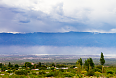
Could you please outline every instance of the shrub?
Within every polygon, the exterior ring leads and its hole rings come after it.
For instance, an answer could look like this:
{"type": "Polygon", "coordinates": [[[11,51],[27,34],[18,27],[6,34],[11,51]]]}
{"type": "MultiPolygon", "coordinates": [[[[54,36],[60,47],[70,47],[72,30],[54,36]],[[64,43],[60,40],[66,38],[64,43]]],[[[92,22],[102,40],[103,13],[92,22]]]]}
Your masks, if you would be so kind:
{"type": "Polygon", "coordinates": [[[29,78],[24,75],[12,75],[8,77],[3,77],[6,78],[29,78]]]}
{"type": "Polygon", "coordinates": [[[48,73],[44,76],[49,77],[50,77],[54,76],[54,72],[49,72],[51,73],[48,73]]]}
{"type": "Polygon", "coordinates": [[[63,73],[64,77],[73,77],[75,75],[72,73],[63,73]]]}
{"type": "Polygon", "coordinates": [[[99,77],[101,74],[101,73],[97,71],[96,73],[95,71],[95,76],[99,77]]]}
{"type": "Polygon", "coordinates": [[[102,70],[102,65],[98,65],[95,67],[102,70]]]}
{"type": "Polygon", "coordinates": [[[19,70],[14,73],[17,75],[27,75],[28,73],[28,71],[24,70],[19,70]]]}
{"type": "Polygon", "coordinates": [[[88,72],[86,71],[81,71],[81,74],[86,74],[88,72]]]}
{"type": "Polygon", "coordinates": [[[48,68],[46,66],[43,66],[39,67],[39,70],[46,70],[48,68]]]}
{"type": "Polygon", "coordinates": [[[63,69],[59,69],[59,71],[64,72],[64,70],[63,69]]]}
{"type": "Polygon", "coordinates": [[[76,74],[77,74],[77,70],[70,70],[71,73],[76,74]]]}
{"type": "Polygon", "coordinates": [[[77,74],[78,77],[81,78],[84,76],[81,74],[77,74]]]}
{"type": "Polygon", "coordinates": [[[39,78],[43,78],[46,74],[44,71],[40,71],[38,76],[39,78]]]}
{"type": "Polygon", "coordinates": [[[30,73],[30,70],[27,70],[28,73],[30,73]]]}
{"type": "Polygon", "coordinates": [[[76,67],[77,66],[71,66],[70,68],[72,69],[76,67]]]}
{"type": "Polygon", "coordinates": [[[96,71],[94,72],[101,72],[102,74],[102,70],[98,68],[93,69],[96,71]]]}
{"type": "Polygon", "coordinates": [[[93,76],[95,74],[94,70],[91,70],[87,72],[87,76],[93,76]]]}
{"type": "Polygon", "coordinates": [[[2,78],[9,78],[9,76],[7,75],[4,75],[0,76],[2,78]]]}
{"type": "Polygon", "coordinates": [[[111,74],[107,74],[106,76],[107,78],[112,77],[114,76],[111,74]]]}
{"type": "Polygon", "coordinates": [[[46,74],[45,76],[48,77],[55,77],[59,75],[59,71],[54,71],[56,72],[51,72],[46,74]]]}
{"type": "Polygon", "coordinates": [[[41,71],[40,70],[39,75],[47,74],[43,71],[41,71]]]}
{"type": "Polygon", "coordinates": [[[56,69],[53,67],[51,67],[51,70],[54,71],[56,69]]]}
{"type": "Polygon", "coordinates": [[[37,75],[37,73],[36,72],[32,72],[33,75],[37,75]]]}
{"type": "Polygon", "coordinates": [[[9,73],[10,73],[14,72],[11,70],[6,71],[9,73]]]}
{"type": "Polygon", "coordinates": [[[1,71],[3,71],[7,70],[7,67],[3,66],[1,69],[1,71]]]}
{"type": "Polygon", "coordinates": [[[107,70],[107,74],[114,74],[114,71],[109,70],[108,72],[107,70]]]}
{"type": "Polygon", "coordinates": [[[30,76],[26,78],[39,78],[41,77],[37,77],[37,75],[28,75],[30,76]]]}

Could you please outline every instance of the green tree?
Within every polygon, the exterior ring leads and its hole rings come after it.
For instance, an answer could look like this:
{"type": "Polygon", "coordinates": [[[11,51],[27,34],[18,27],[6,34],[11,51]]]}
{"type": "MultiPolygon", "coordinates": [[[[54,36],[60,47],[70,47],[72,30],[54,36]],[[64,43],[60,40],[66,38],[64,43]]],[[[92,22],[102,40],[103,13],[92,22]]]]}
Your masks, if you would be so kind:
{"type": "Polygon", "coordinates": [[[104,65],[105,61],[103,53],[101,51],[101,55],[100,60],[101,65],[104,65]]]}
{"type": "Polygon", "coordinates": [[[55,67],[55,64],[53,63],[52,62],[51,66],[55,67]]]}
{"type": "Polygon", "coordinates": [[[103,53],[101,51],[100,63],[102,66],[102,74],[103,72],[103,66],[105,63],[105,61],[103,53]]]}
{"type": "Polygon", "coordinates": [[[15,64],[15,68],[19,68],[19,65],[17,64],[15,64]]]}
{"type": "Polygon", "coordinates": [[[3,64],[1,62],[0,64],[0,68],[2,68],[3,64]]]}
{"type": "Polygon", "coordinates": [[[85,70],[87,70],[88,72],[89,68],[89,64],[87,60],[86,59],[84,64],[85,70]]]}
{"type": "Polygon", "coordinates": [[[81,66],[82,68],[82,59],[80,58],[79,60],[78,58],[78,62],[81,66]]]}
{"type": "Polygon", "coordinates": [[[41,66],[41,62],[40,61],[38,65],[39,65],[40,68],[41,66]]]}
{"type": "Polygon", "coordinates": [[[34,64],[34,68],[36,68],[36,66],[38,65],[34,64]]]}
{"type": "Polygon", "coordinates": [[[28,75],[28,71],[24,70],[18,70],[14,72],[16,73],[14,74],[19,75],[28,75]]]}
{"type": "Polygon", "coordinates": [[[54,71],[55,69],[55,67],[51,67],[51,70],[54,71]]]}
{"type": "Polygon", "coordinates": [[[78,66],[77,73],[80,74],[81,73],[82,65],[82,59],[80,59],[82,58],[78,59],[76,63],[77,63],[77,68],[78,66]]]}
{"type": "Polygon", "coordinates": [[[27,67],[31,68],[32,66],[30,62],[25,62],[25,66],[27,69],[27,67]]]}
{"type": "Polygon", "coordinates": [[[13,65],[9,62],[8,66],[9,68],[13,67],[13,65]]]}
{"type": "Polygon", "coordinates": [[[87,58],[89,59],[85,60],[85,64],[84,65],[86,70],[89,71],[91,70],[89,69],[94,69],[94,64],[92,58],[87,58]]]}
{"type": "Polygon", "coordinates": [[[64,67],[68,67],[66,65],[62,64],[58,64],[55,66],[59,68],[64,67]]]}
{"type": "Polygon", "coordinates": [[[8,67],[11,67],[11,63],[9,61],[8,67]]]}
{"type": "Polygon", "coordinates": [[[90,65],[92,69],[94,68],[94,64],[92,58],[88,58],[90,59],[90,65]]]}
{"type": "Polygon", "coordinates": [[[3,71],[7,70],[7,67],[6,66],[2,66],[1,71],[3,71]]]}
{"type": "Polygon", "coordinates": [[[36,68],[40,68],[42,66],[40,61],[36,66],[36,68]]]}

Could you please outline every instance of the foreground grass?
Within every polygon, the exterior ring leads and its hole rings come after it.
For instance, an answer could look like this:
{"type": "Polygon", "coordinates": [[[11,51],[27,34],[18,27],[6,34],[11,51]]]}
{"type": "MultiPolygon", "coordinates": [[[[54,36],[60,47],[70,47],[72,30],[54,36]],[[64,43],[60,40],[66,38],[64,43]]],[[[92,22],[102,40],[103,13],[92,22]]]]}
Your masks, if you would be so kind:
{"type": "Polygon", "coordinates": [[[111,77],[110,74],[103,73],[99,73],[101,74],[97,76],[87,76],[86,73],[82,74],[77,74],[73,72],[73,73],[65,71],[66,72],[62,72],[58,70],[53,71],[51,70],[41,70],[37,71],[29,71],[31,72],[26,75],[16,75],[15,72],[11,73],[5,72],[1,72],[0,77],[2,78],[116,78],[116,76],[114,73],[111,77]],[[44,73],[38,74],[41,72],[46,72],[44,73]],[[109,74],[109,77],[108,76],[109,74]]]}

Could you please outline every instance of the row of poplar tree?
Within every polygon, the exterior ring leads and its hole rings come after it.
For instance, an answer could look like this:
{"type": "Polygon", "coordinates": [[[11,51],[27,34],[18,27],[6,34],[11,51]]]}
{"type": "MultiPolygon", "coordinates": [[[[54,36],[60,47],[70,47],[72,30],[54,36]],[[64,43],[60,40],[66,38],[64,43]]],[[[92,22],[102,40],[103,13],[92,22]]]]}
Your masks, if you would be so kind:
{"type": "MultiPolygon", "coordinates": [[[[88,58],[86,61],[85,59],[84,68],[86,71],[90,71],[92,68],[93,70],[95,66],[93,61],[92,58],[88,58]]],[[[83,66],[82,59],[81,58],[77,60],[78,73],[79,71],[80,73],[82,68],[83,70],[83,68],[82,64],[83,66]]],[[[103,71],[103,66],[105,63],[105,61],[103,53],[101,51],[100,63],[102,66],[102,73],[103,71]]]]}

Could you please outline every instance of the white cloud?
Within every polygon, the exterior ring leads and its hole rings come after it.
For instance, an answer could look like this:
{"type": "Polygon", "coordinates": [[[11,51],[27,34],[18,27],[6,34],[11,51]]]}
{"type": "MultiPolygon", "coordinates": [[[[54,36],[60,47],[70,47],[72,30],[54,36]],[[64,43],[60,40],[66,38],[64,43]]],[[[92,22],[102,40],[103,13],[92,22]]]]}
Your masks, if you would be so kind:
{"type": "Polygon", "coordinates": [[[17,8],[21,8],[27,10],[32,10],[41,11],[47,13],[49,13],[51,11],[52,7],[53,6],[57,4],[57,3],[61,1],[59,0],[48,0],[50,1],[46,0],[1,0],[0,3],[2,4],[6,4],[8,6],[17,8]]]}
{"type": "Polygon", "coordinates": [[[83,32],[88,31],[109,32],[113,32],[115,33],[114,29],[116,28],[116,4],[115,6],[116,1],[114,0],[109,1],[109,0],[70,0],[47,0],[0,0],[0,5],[4,7],[7,10],[1,10],[0,15],[0,26],[4,25],[3,26],[5,27],[1,27],[0,32],[60,32],[75,31],[79,31],[83,32]],[[12,11],[19,11],[19,13],[15,13],[12,11]],[[68,26],[71,28],[69,29],[65,28],[68,26]],[[7,21],[7,24],[4,22],[7,21]],[[8,27],[8,25],[10,26],[12,27],[8,27]],[[22,22],[24,23],[19,23],[22,22]],[[69,23],[70,25],[68,25],[69,23]],[[23,13],[20,13],[21,12],[23,13]],[[38,20],[39,19],[41,20],[38,20]]]}

